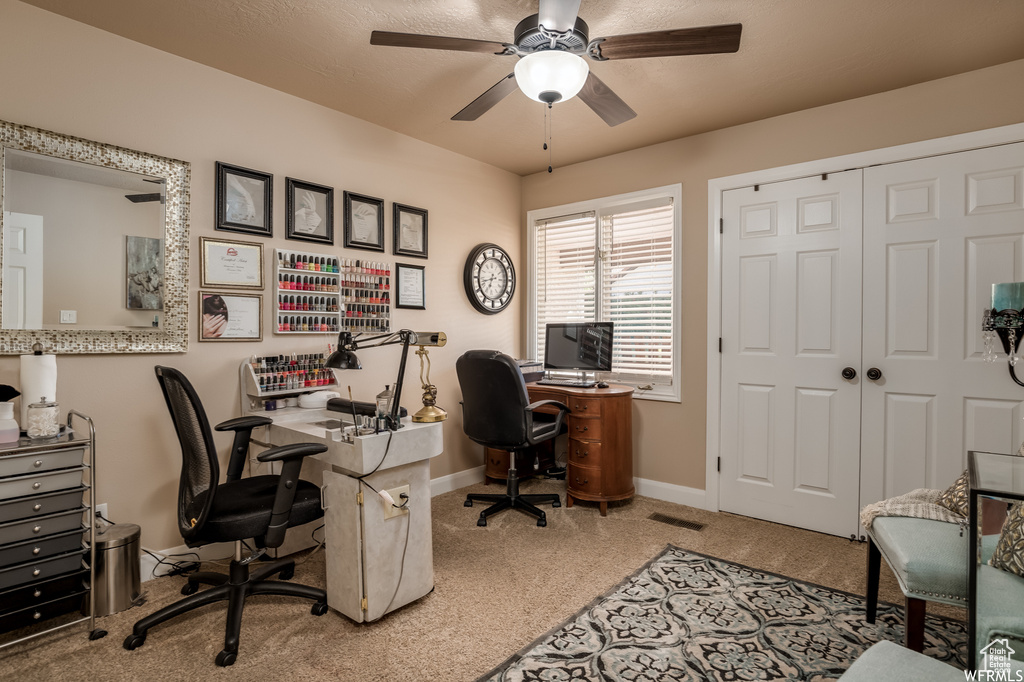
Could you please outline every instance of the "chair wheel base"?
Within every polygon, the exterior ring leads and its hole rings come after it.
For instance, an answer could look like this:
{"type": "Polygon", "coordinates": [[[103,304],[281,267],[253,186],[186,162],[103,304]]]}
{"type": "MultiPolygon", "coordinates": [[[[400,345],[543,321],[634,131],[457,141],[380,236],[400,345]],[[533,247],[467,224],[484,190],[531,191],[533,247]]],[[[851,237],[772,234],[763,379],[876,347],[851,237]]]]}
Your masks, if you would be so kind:
{"type": "Polygon", "coordinates": [[[225,667],[233,665],[237,658],[237,652],[234,652],[226,650],[222,650],[217,656],[215,660],[216,666],[225,667]]]}
{"type": "Polygon", "coordinates": [[[278,576],[280,580],[285,581],[291,580],[294,576],[294,565],[281,571],[278,576]]]}
{"type": "Polygon", "coordinates": [[[89,636],[90,642],[104,637],[108,634],[107,631],[100,629],[96,629],[91,631],[89,636]]]}
{"type": "Polygon", "coordinates": [[[313,604],[311,610],[311,614],[315,616],[322,616],[326,614],[328,610],[328,606],[326,602],[317,602],[313,604]]]}
{"type": "Polygon", "coordinates": [[[198,584],[191,581],[188,581],[181,589],[180,594],[187,596],[193,594],[197,592],[199,587],[198,584]]]}
{"type": "Polygon", "coordinates": [[[555,499],[552,503],[552,508],[557,508],[561,507],[561,503],[560,500],[555,499]]]}
{"type": "Polygon", "coordinates": [[[127,636],[123,643],[123,648],[127,650],[133,650],[139,648],[146,642],[146,635],[139,635],[132,633],[127,636]]]}
{"type": "Polygon", "coordinates": [[[481,516],[478,520],[477,522],[477,526],[484,527],[486,527],[487,523],[487,521],[485,517],[481,516]]]}
{"type": "Polygon", "coordinates": [[[541,517],[540,519],[539,517],[536,525],[539,527],[546,527],[547,523],[545,518],[541,517]]]}
{"type": "Polygon", "coordinates": [[[468,499],[464,501],[464,506],[467,507],[472,507],[473,505],[473,501],[468,499]]]}

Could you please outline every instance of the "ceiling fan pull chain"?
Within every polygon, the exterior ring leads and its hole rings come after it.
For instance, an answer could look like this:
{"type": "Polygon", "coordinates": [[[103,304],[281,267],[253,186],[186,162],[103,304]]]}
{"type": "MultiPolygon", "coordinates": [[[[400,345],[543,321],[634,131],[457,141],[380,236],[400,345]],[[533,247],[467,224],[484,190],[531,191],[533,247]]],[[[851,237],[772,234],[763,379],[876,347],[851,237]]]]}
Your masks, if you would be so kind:
{"type": "Polygon", "coordinates": [[[548,103],[546,112],[547,130],[547,135],[548,141],[545,145],[549,155],[548,173],[553,173],[552,160],[552,152],[551,147],[553,143],[553,110],[552,103],[548,103]]]}

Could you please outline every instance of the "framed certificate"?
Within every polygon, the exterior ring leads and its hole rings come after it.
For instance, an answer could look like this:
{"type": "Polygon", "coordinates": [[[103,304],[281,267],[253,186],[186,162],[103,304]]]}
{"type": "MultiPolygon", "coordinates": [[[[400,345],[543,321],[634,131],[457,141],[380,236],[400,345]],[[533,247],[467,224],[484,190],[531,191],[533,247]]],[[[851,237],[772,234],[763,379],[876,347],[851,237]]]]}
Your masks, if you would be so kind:
{"type": "Polygon", "coordinates": [[[263,245],[258,243],[231,241],[201,237],[201,287],[208,287],[212,286],[260,289],[264,288],[263,275],[263,245]]]}
{"type": "Polygon", "coordinates": [[[199,291],[200,312],[199,341],[262,341],[262,296],[253,294],[218,293],[209,291],[199,291]]]}
{"type": "Polygon", "coordinates": [[[415,309],[425,310],[425,267],[400,263],[396,263],[396,308],[415,309]]]}

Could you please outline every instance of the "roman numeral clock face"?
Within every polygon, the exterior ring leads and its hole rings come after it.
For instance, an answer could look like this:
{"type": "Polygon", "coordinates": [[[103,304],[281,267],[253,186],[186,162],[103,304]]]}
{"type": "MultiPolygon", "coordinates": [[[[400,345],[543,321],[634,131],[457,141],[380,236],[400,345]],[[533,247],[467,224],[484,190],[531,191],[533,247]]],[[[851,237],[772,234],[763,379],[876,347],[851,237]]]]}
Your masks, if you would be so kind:
{"type": "Polygon", "coordinates": [[[500,247],[494,244],[484,243],[474,248],[467,260],[464,272],[464,282],[467,295],[470,301],[478,311],[487,314],[495,314],[505,309],[511,302],[515,288],[515,273],[513,265],[507,253],[500,247]]]}

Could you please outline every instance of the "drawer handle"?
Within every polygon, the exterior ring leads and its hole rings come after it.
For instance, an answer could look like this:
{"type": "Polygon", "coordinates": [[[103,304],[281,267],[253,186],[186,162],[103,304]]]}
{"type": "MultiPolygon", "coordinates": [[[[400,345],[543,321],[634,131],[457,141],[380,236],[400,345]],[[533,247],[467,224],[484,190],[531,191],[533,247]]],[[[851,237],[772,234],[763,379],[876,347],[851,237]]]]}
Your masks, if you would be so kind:
{"type": "Polygon", "coordinates": [[[580,410],[585,411],[587,410],[587,405],[581,405],[577,404],[575,407],[576,410],[580,410]]]}
{"type": "Polygon", "coordinates": [[[36,589],[33,594],[34,598],[38,598],[42,596],[42,591],[38,589],[36,589]]]}
{"type": "Polygon", "coordinates": [[[37,612],[39,611],[35,612],[34,611],[33,618],[35,620],[37,620],[41,619],[42,615],[41,612],[37,612]]]}
{"type": "Polygon", "coordinates": [[[38,503],[33,506],[33,511],[37,512],[41,510],[42,509],[42,505],[38,503]]]}
{"type": "Polygon", "coordinates": [[[588,431],[588,427],[586,426],[581,427],[577,426],[576,429],[579,432],[584,432],[588,431]]]}
{"type": "Polygon", "coordinates": [[[34,549],[33,547],[32,553],[33,555],[37,555],[40,553],[41,549],[40,547],[35,547],[34,549]]]}
{"type": "Polygon", "coordinates": [[[33,464],[34,467],[37,468],[41,467],[43,463],[42,460],[36,460],[33,464]]]}
{"type": "Polygon", "coordinates": [[[37,482],[33,483],[32,487],[34,490],[38,490],[41,486],[41,484],[40,482],[37,482]]]}
{"type": "Polygon", "coordinates": [[[41,574],[41,570],[37,568],[32,572],[33,577],[37,577],[41,574]]]}
{"type": "Polygon", "coordinates": [[[582,454],[580,452],[578,448],[576,450],[576,455],[581,458],[585,457],[588,455],[588,451],[584,450],[582,454]]]}
{"type": "Polygon", "coordinates": [[[585,485],[589,483],[588,479],[585,479],[581,482],[578,476],[576,478],[576,483],[579,485],[585,485]]]}
{"type": "Polygon", "coordinates": [[[42,526],[34,526],[32,530],[33,533],[38,533],[42,530],[41,527],[42,526]]]}

